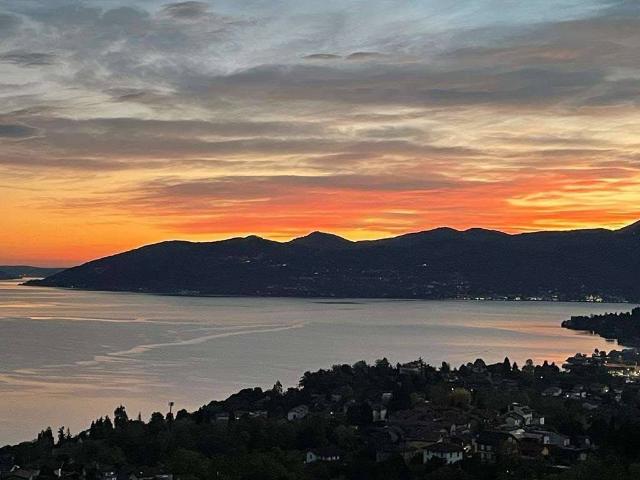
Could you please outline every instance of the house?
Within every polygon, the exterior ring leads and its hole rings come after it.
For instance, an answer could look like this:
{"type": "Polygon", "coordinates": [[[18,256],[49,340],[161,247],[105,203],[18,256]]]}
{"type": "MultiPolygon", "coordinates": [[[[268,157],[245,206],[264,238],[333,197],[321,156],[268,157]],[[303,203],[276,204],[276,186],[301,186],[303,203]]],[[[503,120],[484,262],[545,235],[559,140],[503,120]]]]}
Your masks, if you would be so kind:
{"type": "Polygon", "coordinates": [[[325,447],[307,451],[306,456],[306,463],[323,462],[336,462],[341,460],[341,452],[337,448],[333,447],[325,447]]]}
{"type": "Polygon", "coordinates": [[[406,423],[398,427],[401,429],[404,441],[409,445],[416,448],[423,448],[429,445],[443,441],[445,434],[438,429],[435,425],[430,423],[414,424],[406,423]]]}
{"type": "Polygon", "coordinates": [[[526,434],[533,437],[537,435],[540,441],[546,445],[551,445],[561,447],[565,447],[570,445],[570,437],[560,434],[556,432],[545,430],[531,430],[526,434]]]}
{"type": "Polygon", "coordinates": [[[520,427],[525,425],[526,419],[522,416],[517,413],[513,412],[509,412],[503,417],[504,423],[507,427],[520,427]]]}
{"type": "Polygon", "coordinates": [[[434,444],[427,447],[426,448],[423,453],[423,463],[426,463],[435,458],[443,461],[447,464],[453,464],[462,461],[464,457],[464,451],[461,446],[451,443],[443,443],[434,444]]]}
{"type": "Polygon", "coordinates": [[[372,410],[372,418],[373,422],[385,421],[387,417],[387,408],[384,406],[380,404],[375,404],[371,406],[372,410]]]}
{"type": "Polygon", "coordinates": [[[533,413],[532,409],[527,406],[520,405],[519,403],[512,403],[508,408],[508,412],[516,414],[522,417],[524,424],[526,425],[530,424],[533,419],[533,413]]]}
{"type": "Polygon", "coordinates": [[[522,457],[532,459],[541,458],[545,458],[549,456],[550,451],[549,446],[545,444],[538,441],[537,439],[529,437],[524,437],[519,442],[519,450],[522,457]]]}
{"type": "Polygon", "coordinates": [[[287,417],[289,421],[293,421],[302,419],[306,417],[309,412],[309,408],[305,405],[300,405],[296,407],[295,407],[288,412],[287,417]]]}
{"type": "Polygon", "coordinates": [[[508,413],[516,414],[522,417],[523,421],[522,425],[544,425],[544,417],[540,416],[533,411],[530,407],[516,403],[512,403],[508,408],[508,413]]]}
{"type": "Polygon", "coordinates": [[[487,431],[480,432],[475,440],[475,450],[481,461],[491,463],[495,462],[498,457],[512,455],[518,453],[518,441],[516,437],[510,433],[499,431],[487,431]]]}

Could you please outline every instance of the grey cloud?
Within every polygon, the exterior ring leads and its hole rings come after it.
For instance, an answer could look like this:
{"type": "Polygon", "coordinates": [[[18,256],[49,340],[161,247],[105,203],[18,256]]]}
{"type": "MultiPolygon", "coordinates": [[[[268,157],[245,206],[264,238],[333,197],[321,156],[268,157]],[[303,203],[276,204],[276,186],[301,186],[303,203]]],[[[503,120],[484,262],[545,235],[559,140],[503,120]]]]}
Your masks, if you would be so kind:
{"type": "Polygon", "coordinates": [[[583,107],[605,107],[613,105],[619,105],[617,106],[628,105],[634,107],[640,105],[640,80],[630,80],[610,81],[603,84],[599,90],[588,96],[580,102],[583,107]]]}
{"type": "MultiPolygon", "coordinates": [[[[160,112],[170,118],[218,118],[214,121],[184,120],[161,121],[103,118],[79,121],[45,117],[46,112],[25,110],[20,118],[2,119],[5,123],[24,122],[47,132],[46,142],[25,142],[37,155],[24,155],[27,163],[35,156],[52,155],[51,165],[86,166],[90,168],[130,168],[134,165],[164,165],[169,160],[231,161],[246,155],[279,157],[286,166],[290,155],[307,168],[335,169],[395,156],[411,161],[415,158],[459,160],[485,158],[495,153],[454,146],[438,147],[428,144],[424,132],[406,126],[384,126],[411,116],[427,121],[432,111],[444,117],[480,105],[497,109],[576,111],[624,105],[636,106],[640,86],[636,81],[615,77],[628,69],[632,77],[637,74],[637,51],[640,44],[640,19],[632,14],[634,2],[612,2],[589,18],[533,25],[526,29],[491,27],[478,38],[466,31],[445,33],[456,41],[445,42],[435,54],[429,51],[434,41],[425,35],[373,34],[364,43],[317,42],[317,38],[327,38],[328,18],[315,19],[318,28],[309,37],[297,30],[273,36],[266,18],[247,31],[238,19],[218,16],[203,2],[166,3],[159,11],[128,7],[103,9],[46,0],[43,7],[19,12],[38,34],[24,39],[23,50],[0,54],[0,61],[29,66],[59,63],[72,75],[42,79],[63,89],[78,88],[83,116],[91,100],[101,109],[105,93],[111,98],[108,109],[147,117],[160,112]],[[353,122],[381,123],[382,127],[356,131],[355,138],[340,134],[338,127],[353,122]],[[346,58],[365,61],[305,61],[334,59],[334,54],[321,52],[354,52],[346,58]],[[246,53],[267,37],[271,43],[254,54],[246,53]],[[53,47],[58,57],[44,52],[53,47]],[[131,158],[130,162],[119,161],[118,156],[131,158]],[[253,118],[270,118],[261,123],[253,118]]],[[[56,103],[53,89],[48,97],[30,97],[30,104],[56,103]]],[[[26,105],[18,96],[7,108],[15,111],[26,105]]],[[[0,14],[0,21],[13,25],[18,17],[0,14]]],[[[56,113],[74,117],[75,103],[69,102],[68,111],[56,113]]]]}
{"type": "Polygon", "coordinates": [[[421,179],[409,177],[356,174],[340,174],[323,176],[292,175],[256,176],[230,176],[200,179],[191,181],[159,180],[139,185],[131,195],[141,200],[163,198],[171,202],[193,199],[245,199],[286,196],[290,189],[301,189],[307,191],[311,189],[334,190],[385,191],[424,191],[459,186],[460,182],[456,182],[434,175],[428,179],[421,179]],[[135,192],[143,192],[138,197],[135,192]]]}
{"type": "Polygon", "coordinates": [[[546,146],[566,146],[571,147],[596,146],[610,145],[607,141],[600,139],[596,139],[583,136],[558,136],[550,134],[542,136],[506,135],[489,137],[489,139],[497,141],[501,143],[507,143],[512,145],[545,147],[546,146]]]}
{"type": "Polygon", "coordinates": [[[87,155],[90,150],[95,155],[134,155],[142,158],[155,157],[166,158],[191,155],[195,156],[212,155],[227,157],[250,154],[319,156],[337,154],[350,154],[364,157],[376,155],[443,157],[452,155],[465,156],[484,156],[481,152],[471,149],[453,146],[441,147],[406,139],[419,137],[424,141],[427,137],[419,130],[397,127],[365,131],[366,140],[342,136],[331,129],[325,122],[313,121],[260,121],[230,120],[225,122],[198,120],[146,120],[130,118],[100,118],[81,120],[36,115],[28,118],[31,125],[47,132],[47,146],[61,150],[71,156],[87,155]]]}
{"type": "Polygon", "coordinates": [[[112,140],[118,141],[130,138],[137,142],[144,143],[145,138],[155,143],[161,137],[169,142],[173,139],[186,139],[196,142],[200,139],[212,137],[234,137],[241,139],[270,137],[275,140],[279,137],[285,137],[293,139],[300,136],[319,135],[325,133],[326,126],[320,122],[302,121],[289,122],[285,121],[259,121],[237,120],[230,119],[225,121],[189,120],[163,120],[128,118],[96,118],[84,120],[77,120],[59,117],[40,117],[32,119],[32,123],[54,134],[77,136],[90,135],[97,140],[101,137],[107,141],[112,140]]]}
{"type": "Polygon", "coordinates": [[[303,58],[307,60],[334,60],[342,58],[339,55],[326,53],[314,53],[316,54],[312,54],[304,56],[303,58]]]}
{"type": "Polygon", "coordinates": [[[453,71],[444,71],[433,69],[426,65],[362,64],[355,68],[343,68],[325,65],[263,66],[225,76],[210,78],[208,93],[213,94],[287,101],[312,101],[330,103],[373,105],[403,105],[415,107],[423,107],[443,105],[467,105],[482,104],[539,106],[553,104],[559,100],[576,97],[604,81],[606,74],[598,69],[567,71],[561,67],[501,69],[490,68],[460,69],[453,71]]]}
{"type": "Polygon", "coordinates": [[[56,55],[48,53],[34,52],[9,52],[7,53],[0,54],[0,62],[10,63],[25,66],[43,66],[52,65],[55,61],[56,55]]]}
{"type": "Polygon", "coordinates": [[[0,166],[7,166],[13,168],[21,168],[27,171],[33,171],[34,168],[45,168],[51,171],[56,170],[61,171],[89,173],[94,172],[120,171],[134,169],[158,167],[159,162],[138,160],[134,162],[124,160],[105,158],[58,156],[50,152],[46,153],[34,156],[27,153],[20,155],[6,155],[0,156],[0,166]]]}
{"type": "Polygon", "coordinates": [[[426,139],[428,135],[424,130],[412,127],[392,126],[386,126],[386,127],[366,129],[360,134],[367,138],[385,139],[408,138],[419,138],[426,139]]]}
{"type": "Polygon", "coordinates": [[[197,1],[187,1],[183,2],[175,3],[164,5],[161,12],[171,17],[179,19],[197,19],[207,14],[209,8],[206,3],[197,1]]]}
{"type": "Polygon", "coordinates": [[[17,139],[26,138],[34,136],[38,133],[38,130],[29,126],[20,124],[0,124],[0,138],[6,138],[17,139]]]}
{"type": "Polygon", "coordinates": [[[143,211],[146,215],[187,214],[192,216],[203,214],[228,213],[227,208],[229,204],[239,205],[243,203],[263,202],[276,203],[302,193],[307,197],[315,195],[332,195],[335,191],[376,192],[425,192],[459,187],[467,182],[460,180],[454,181],[434,174],[427,178],[420,178],[398,175],[385,176],[361,174],[335,174],[318,176],[304,175],[284,175],[262,176],[249,175],[226,176],[185,180],[173,177],[168,177],[137,184],[133,187],[116,189],[101,198],[74,199],[73,202],[59,204],[60,209],[92,208],[109,206],[128,211],[143,211]]]}
{"type": "Polygon", "coordinates": [[[14,15],[0,13],[0,38],[5,38],[11,36],[15,32],[22,22],[20,18],[14,15]]]}
{"type": "Polygon", "coordinates": [[[354,52],[348,55],[347,58],[349,60],[366,60],[380,58],[384,57],[385,56],[377,52],[366,52],[362,51],[360,52],[354,52]]]}
{"type": "MultiPolygon", "coordinates": [[[[188,1],[163,5],[160,16],[138,9],[126,7],[103,11],[95,8],[70,6],[62,14],[53,9],[33,14],[45,24],[60,25],[60,47],[69,50],[80,68],[74,81],[91,88],[103,88],[111,80],[126,78],[149,85],[149,92],[156,86],[165,86],[175,90],[174,96],[157,95],[137,90],[113,98],[117,101],[142,103],[161,108],[169,102],[210,106],[228,98],[235,102],[267,101],[316,102],[352,105],[460,106],[481,104],[512,105],[544,108],[569,99],[567,106],[578,106],[590,88],[603,83],[609,66],[637,64],[638,20],[620,15],[625,2],[611,2],[609,10],[598,11],[593,17],[563,22],[540,24],[526,30],[494,27],[483,34],[481,46],[455,40],[466,48],[444,48],[434,62],[420,49],[431,44],[418,36],[403,39],[412,61],[399,61],[403,51],[399,46],[393,56],[379,53],[374,47],[385,47],[387,40],[371,41],[371,49],[358,50],[348,55],[348,59],[377,60],[373,62],[305,62],[301,65],[274,65],[274,59],[265,60],[266,65],[228,73],[229,69],[216,70],[215,60],[226,61],[241,53],[250,33],[242,30],[241,19],[216,16],[205,2],[188,1]],[[77,27],[67,32],[63,27],[64,18],[74,18],[77,27]],[[197,19],[206,17],[206,22],[175,22],[170,19],[197,19]],[[228,42],[227,34],[237,28],[239,35],[228,42]],[[150,52],[160,53],[162,59],[149,61],[150,52]]],[[[303,56],[302,60],[331,60],[335,54],[321,52],[303,56]]],[[[615,92],[601,97],[600,101],[617,100],[615,92]]],[[[284,61],[301,61],[299,50],[284,61]]],[[[309,46],[311,39],[305,38],[295,45],[309,46]]],[[[464,31],[457,36],[475,37],[464,31]]],[[[285,42],[281,48],[294,48],[285,42]]]]}

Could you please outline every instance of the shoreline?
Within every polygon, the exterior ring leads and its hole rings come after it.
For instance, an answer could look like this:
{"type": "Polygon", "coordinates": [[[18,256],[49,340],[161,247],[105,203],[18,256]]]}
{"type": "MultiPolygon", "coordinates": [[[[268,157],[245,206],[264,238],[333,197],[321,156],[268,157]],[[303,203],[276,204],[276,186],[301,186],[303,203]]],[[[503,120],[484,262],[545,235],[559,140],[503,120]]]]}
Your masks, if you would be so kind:
{"type": "MultiPolygon", "coordinates": [[[[124,294],[136,294],[158,296],[198,298],[222,298],[289,299],[312,300],[345,301],[357,300],[370,301],[378,300],[383,301],[421,301],[428,302],[433,301],[458,302],[494,302],[517,303],[569,303],[601,305],[606,304],[619,304],[640,306],[640,301],[626,300],[605,300],[599,301],[579,299],[558,299],[536,298],[531,297],[519,299],[507,298],[495,298],[473,297],[464,298],[450,297],[437,298],[421,297],[358,297],[348,296],[278,295],[213,294],[169,292],[161,292],[126,290],[82,288],[31,284],[24,282],[16,284],[18,286],[57,289],[69,291],[115,293],[124,294]]],[[[15,279],[6,281],[15,281],[15,279]]]]}

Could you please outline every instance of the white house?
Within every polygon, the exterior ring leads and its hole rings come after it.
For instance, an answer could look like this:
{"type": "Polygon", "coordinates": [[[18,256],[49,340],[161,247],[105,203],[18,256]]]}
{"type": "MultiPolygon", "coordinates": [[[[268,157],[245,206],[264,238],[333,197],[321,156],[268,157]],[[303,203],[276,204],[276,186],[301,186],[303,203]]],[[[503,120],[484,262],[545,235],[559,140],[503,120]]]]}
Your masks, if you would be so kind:
{"type": "Polygon", "coordinates": [[[464,457],[464,451],[462,447],[458,445],[450,443],[436,443],[429,446],[423,451],[423,463],[426,463],[435,458],[442,460],[447,464],[453,464],[462,461],[464,457]]]}
{"type": "Polygon", "coordinates": [[[387,409],[384,405],[376,404],[372,406],[372,418],[374,422],[383,421],[385,421],[387,417],[387,409]]]}
{"type": "Polygon", "coordinates": [[[324,448],[315,449],[307,451],[306,458],[306,463],[312,463],[320,461],[327,462],[335,462],[340,461],[341,457],[340,451],[333,447],[326,447],[324,448]]]}

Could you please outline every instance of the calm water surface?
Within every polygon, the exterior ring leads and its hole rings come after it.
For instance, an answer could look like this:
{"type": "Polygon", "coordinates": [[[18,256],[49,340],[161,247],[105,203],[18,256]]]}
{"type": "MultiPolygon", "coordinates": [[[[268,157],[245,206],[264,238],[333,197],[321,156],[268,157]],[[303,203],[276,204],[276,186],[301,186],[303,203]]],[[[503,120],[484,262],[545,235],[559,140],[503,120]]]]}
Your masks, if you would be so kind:
{"type": "Polygon", "coordinates": [[[628,304],[584,304],[574,303],[369,300],[338,301],[297,299],[233,298],[194,298],[61,290],[20,286],[15,282],[0,282],[0,444],[31,439],[43,426],[68,426],[76,433],[97,417],[111,412],[122,402],[132,415],[166,411],[167,401],[176,401],[176,407],[191,409],[249,386],[269,387],[279,379],[286,385],[295,385],[304,371],[362,359],[370,361],[386,356],[393,362],[404,362],[420,357],[437,366],[443,359],[455,365],[481,357],[488,361],[500,361],[506,355],[521,364],[528,358],[561,362],[570,354],[615,346],[599,338],[561,329],[558,323],[572,315],[631,309],[628,304]]]}

